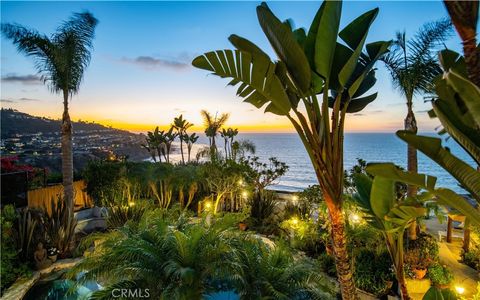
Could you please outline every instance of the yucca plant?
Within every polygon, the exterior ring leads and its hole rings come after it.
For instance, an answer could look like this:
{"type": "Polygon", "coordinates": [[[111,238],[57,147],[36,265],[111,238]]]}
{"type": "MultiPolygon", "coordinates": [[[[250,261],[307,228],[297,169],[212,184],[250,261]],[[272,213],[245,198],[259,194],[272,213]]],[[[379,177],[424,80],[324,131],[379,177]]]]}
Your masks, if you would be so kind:
{"type": "Polygon", "coordinates": [[[70,255],[75,237],[75,229],[77,225],[77,221],[73,214],[71,214],[67,205],[60,195],[56,200],[52,197],[49,207],[45,206],[43,207],[44,212],[41,219],[43,229],[44,229],[49,241],[54,247],[58,249],[60,256],[63,257],[70,255]]]}
{"type": "Polygon", "coordinates": [[[265,3],[257,7],[257,15],[261,27],[279,59],[274,61],[260,48],[245,38],[232,34],[229,39],[236,49],[232,50],[219,50],[206,53],[194,59],[192,63],[195,67],[209,71],[223,78],[230,78],[230,85],[238,85],[237,94],[247,102],[258,108],[266,106],[265,111],[288,118],[299,135],[311,160],[327,204],[332,225],[332,240],[343,299],[354,299],[356,294],[345,239],[344,217],[342,212],[343,192],[343,147],[344,129],[346,114],[358,112],[375,99],[376,93],[364,96],[376,83],[374,65],[388,50],[390,42],[381,41],[365,44],[370,26],[378,14],[378,9],[374,9],[363,14],[347,25],[343,30],[339,31],[342,6],[342,1],[323,1],[307,33],[304,29],[293,29],[289,21],[282,22],[273,14],[265,3]]]}

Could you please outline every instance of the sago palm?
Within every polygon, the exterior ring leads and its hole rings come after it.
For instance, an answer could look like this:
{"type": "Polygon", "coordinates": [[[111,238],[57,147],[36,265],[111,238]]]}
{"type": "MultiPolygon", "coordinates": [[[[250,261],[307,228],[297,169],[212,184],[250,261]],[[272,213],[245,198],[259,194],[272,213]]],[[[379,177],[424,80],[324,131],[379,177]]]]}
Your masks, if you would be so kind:
{"type": "Polygon", "coordinates": [[[266,107],[265,111],[287,118],[293,125],[300,137],[312,163],[327,205],[332,226],[331,235],[337,270],[343,299],[356,299],[356,294],[350,261],[346,245],[345,221],[342,209],[343,197],[343,143],[346,114],[358,112],[375,99],[376,93],[364,96],[375,83],[374,63],[388,51],[390,42],[381,41],[365,44],[370,26],[378,14],[378,9],[374,9],[363,14],[347,25],[343,30],[339,30],[342,5],[342,1],[324,1],[317,13],[307,33],[304,29],[293,29],[290,22],[282,22],[273,14],[265,3],[257,7],[257,16],[262,29],[279,59],[274,61],[256,45],[244,38],[232,34],[229,39],[237,50],[219,50],[206,53],[193,60],[193,66],[207,70],[221,77],[230,79],[230,85],[240,85],[236,93],[257,108],[266,107]]]}
{"type": "Polygon", "coordinates": [[[19,52],[35,59],[35,66],[44,81],[54,93],[63,93],[63,110],[61,130],[62,173],[63,177],[64,197],[68,210],[73,214],[74,204],[73,175],[72,125],[69,113],[69,102],[74,94],[78,93],[85,71],[90,61],[95,28],[98,22],[90,12],[74,13],[71,18],[60,25],[51,37],[39,33],[35,30],[26,28],[16,24],[2,24],[1,29],[4,35],[16,45],[19,52]]]}
{"type": "Polygon", "coordinates": [[[272,249],[256,238],[247,238],[235,240],[237,249],[235,262],[230,280],[241,300],[266,299],[334,299],[328,292],[327,283],[327,279],[317,275],[311,263],[306,263],[299,260],[295,261],[292,254],[282,245],[276,245],[272,249]]]}
{"type": "Polygon", "coordinates": [[[112,299],[112,290],[122,288],[149,289],[151,299],[199,299],[215,290],[213,283],[218,279],[225,277],[234,252],[230,246],[230,238],[226,229],[215,225],[207,227],[202,224],[191,225],[180,222],[171,226],[166,218],[168,214],[161,210],[157,210],[144,215],[139,224],[131,224],[108,233],[90,236],[84,243],[86,245],[93,240],[101,240],[94,252],[86,258],[70,272],[71,277],[81,271],[87,271],[81,281],[96,280],[102,280],[105,288],[93,293],[92,299],[112,299]]]}

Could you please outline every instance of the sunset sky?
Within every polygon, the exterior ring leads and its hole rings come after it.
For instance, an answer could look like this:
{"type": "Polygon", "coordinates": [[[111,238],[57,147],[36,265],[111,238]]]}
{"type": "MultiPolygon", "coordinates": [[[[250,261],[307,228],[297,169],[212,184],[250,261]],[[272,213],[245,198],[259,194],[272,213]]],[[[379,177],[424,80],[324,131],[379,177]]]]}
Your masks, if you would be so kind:
{"type": "MultiPolygon", "coordinates": [[[[231,114],[228,124],[244,131],[260,132],[264,131],[277,132],[293,131],[286,119],[256,109],[235,96],[235,88],[225,86],[227,81],[193,68],[190,63],[195,56],[210,50],[232,48],[227,39],[230,34],[235,33],[251,40],[274,57],[273,53],[258,24],[255,8],[260,2],[55,2],[13,2],[1,1],[1,22],[14,22],[33,28],[50,35],[62,20],[66,19],[74,12],[89,10],[100,22],[97,28],[92,59],[79,93],[71,102],[71,118],[98,122],[120,128],[136,131],[151,130],[155,125],[168,125],[175,116],[181,114],[197,126],[195,130],[201,130],[200,110],[205,109],[211,112],[226,112],[231,114]]],[[[33,60],[18,53],[11,42],[1,37],[1,105],[5,108],[13,108],[33,115],[60,118],[62,109],[61,96],[52,94],[37,78],[33,60]]],[[[343,4],[342,26],[370,8],[380,7],[380,14],[371,29],[368,41],[391,39],[397,30],[407,30],[407,36],[412,36],[423,23],[445,17],[446,12],[441,1],[417,2],[370,2],[348,1],[343,4]]],[[[373,131],[390,132],[402,127],[405,110],[404,100],[392,87],[389,76],[382,64],[378,64],[377,84],[372,91],[378,91],[379,97],[362,112],[348,117],[347,131],[373,131]]],[[[296,26],[308,28],[320,2],[269,2],[270,7],[280,19],[293,18],[296,26]]],[[[418,98],[415,104],[420,130],[433,132],[439,121],[429,119],[426,113],[430,106],[418,98]]],[[[455,35],[446,45],[451,48],[459,49],[458,40],[455,35]]]]}

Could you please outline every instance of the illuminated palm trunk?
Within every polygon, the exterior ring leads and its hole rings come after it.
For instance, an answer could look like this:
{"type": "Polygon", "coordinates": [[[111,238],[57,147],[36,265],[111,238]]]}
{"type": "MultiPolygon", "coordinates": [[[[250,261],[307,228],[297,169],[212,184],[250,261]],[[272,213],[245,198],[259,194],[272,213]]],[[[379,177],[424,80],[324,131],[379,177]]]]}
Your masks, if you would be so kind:
{"type": "Polygon", "coordinates": [[[68,108],[68,91],[64,90],[63,94],[64,96],[64,110],[62,118],[61,133],[61,148],[63,184],[64,190],[64,200],[69,212],[73,215],[74,207],[73,175],[73,162],[72,129],[71,119],[70,118],[68,108]]]}
{"type": "MultiPolygon", "coordinates": [[[[405,130],[409,131],[416,134],[418,130],[416,121],[412,106],[412,96],[407,99],[408,112],[404,122],[404,126],[405,130]]],[[[418,173],[418,167],[417,150],[412,146],[408,143],[407,150],[407,169],[409,172],[418,173]]],[[[408,235],[411,240],[417,240],[417,223],[413,221],[408,230],[408,235]]],[[[408,185],[407,192],[407,196],[411,197],[415,197],[417,195],[418,189],[417,187],[412,185],[408,185]]]]}
{"type": "Polygon", "coordinates": [[[331,236],[333,249],[333,253],[335,258],[337,274],[340,285],[342,297],[344,299],[357,299],[355,286],[353,279],[353,273],[347,248],[347,243],[345,229],[345,221],[343,215],[341,205],[336,205],[333,203],[341,203],[341,201],[335,201],[325,194],[325,200],[328,207],[331,224],[331,236]]]}

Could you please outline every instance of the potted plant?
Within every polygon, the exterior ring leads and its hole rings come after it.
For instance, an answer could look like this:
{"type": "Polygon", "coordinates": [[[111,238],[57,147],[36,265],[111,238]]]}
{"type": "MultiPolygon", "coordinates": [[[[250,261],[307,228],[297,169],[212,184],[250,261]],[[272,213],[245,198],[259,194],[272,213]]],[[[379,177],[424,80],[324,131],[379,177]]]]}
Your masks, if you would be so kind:
{"type": "Polygon", "coordinates": [[[435,264],[428,268],[428,273],[433,285],[441,289],[445,289],[449,288],[450,284],[451,283],[453,279],[453,275],[451,271],[445,266],[439,264],[435,264]]]}
{"type": "Polygon", "coordinates": [[[52,261],[52,263],[56,261],[57,260],[57,256],[59,253],[58,249],[54,247],[50,247],[47,251],[47,255],[48,259],[52,261]]]}

